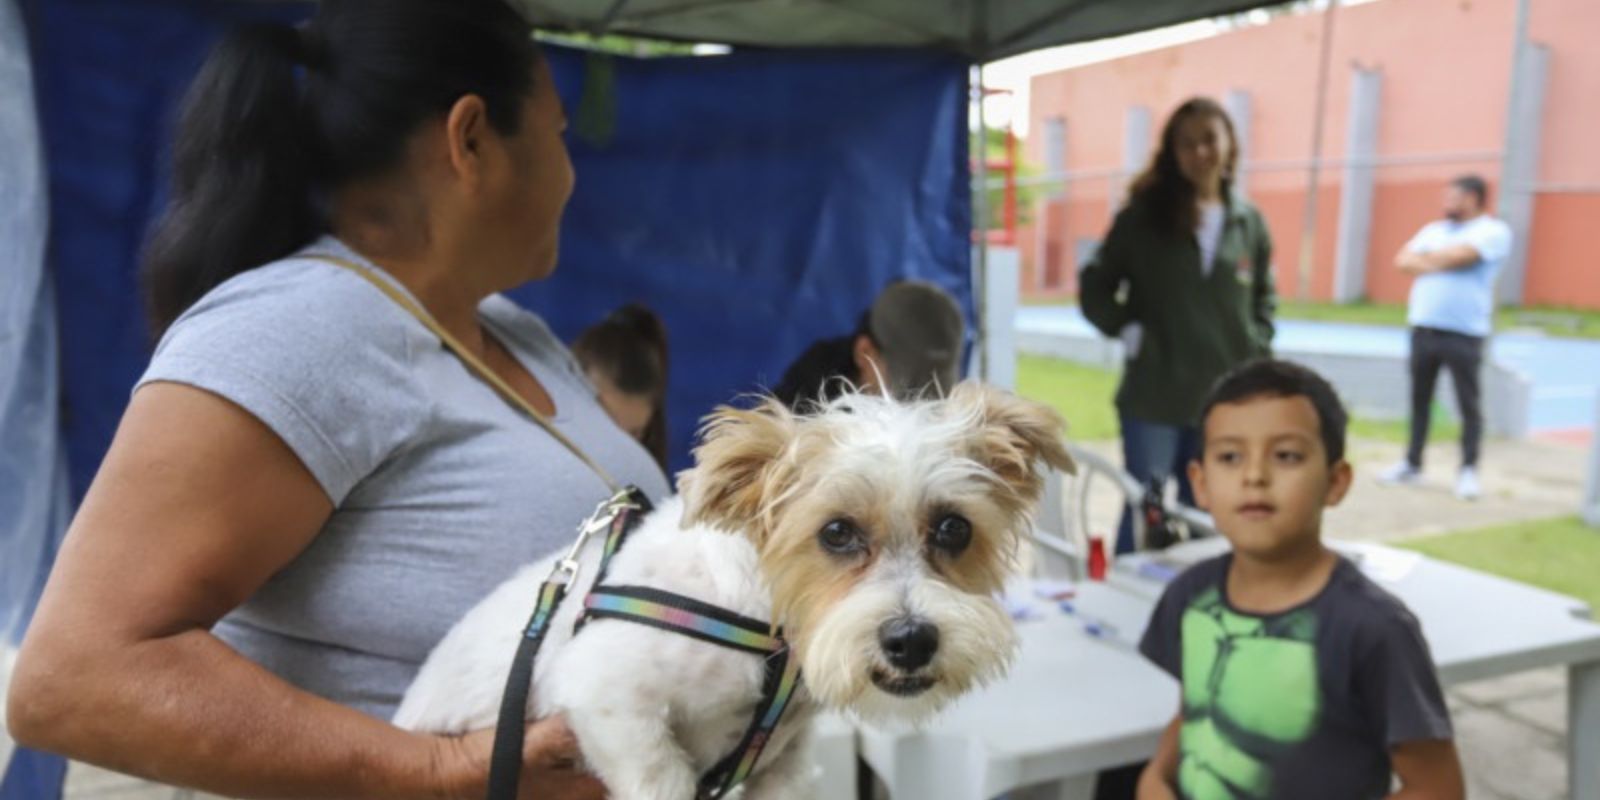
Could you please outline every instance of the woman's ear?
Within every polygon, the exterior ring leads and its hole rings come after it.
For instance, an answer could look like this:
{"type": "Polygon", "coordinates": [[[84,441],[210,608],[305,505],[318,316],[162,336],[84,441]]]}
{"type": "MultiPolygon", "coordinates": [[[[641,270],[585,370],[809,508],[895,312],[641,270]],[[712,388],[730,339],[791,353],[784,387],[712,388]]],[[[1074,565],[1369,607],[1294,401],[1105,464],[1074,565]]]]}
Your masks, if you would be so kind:
{"type": "Polygon", "coordinates": [[[450,167],[457,177],[475,186],[482,181],[484,166],[483,162],[486,139],[489,129],[486,106],[482,98],[474,94],[467,94],[458,99],[451,108],[445,120],[444,138],[450,167]]]}

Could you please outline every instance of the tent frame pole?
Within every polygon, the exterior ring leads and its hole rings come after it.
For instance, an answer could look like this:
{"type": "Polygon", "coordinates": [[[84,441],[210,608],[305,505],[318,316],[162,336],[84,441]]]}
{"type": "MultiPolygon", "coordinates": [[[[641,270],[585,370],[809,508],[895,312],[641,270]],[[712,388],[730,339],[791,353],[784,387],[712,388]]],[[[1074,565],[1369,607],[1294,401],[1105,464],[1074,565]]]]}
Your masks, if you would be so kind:
{"type": "Polygon", "coordinates": [[[1325,122],[1332,43],[1340,0],[1330,0],[1323,13],[1317,81],[1315,89],[1315,103],[1310,160],[1308,168],[1306,197],[1303,207],[1303,215],[1296,274],[1296,297],[1303,301],[1312,299],[1313,266],[1317,233],[1318,203],[1324,122],[1325,122]]]}
{"type": "Polygon", "coordinates": [[[987,152],[988,130],[984,89],[984,65],[980,59],[971,71],[973,83],[971,91],[976,103],[976,131],[977,153],[970,158],[974,164],[972,246],[976,249],[973,274],[973,288],[975,323],[976,377],[986,382],[990,376],[988,345],[989,336],[988,291],[988,252],[987,229],[988,201],[988,163],[987,152]]]}

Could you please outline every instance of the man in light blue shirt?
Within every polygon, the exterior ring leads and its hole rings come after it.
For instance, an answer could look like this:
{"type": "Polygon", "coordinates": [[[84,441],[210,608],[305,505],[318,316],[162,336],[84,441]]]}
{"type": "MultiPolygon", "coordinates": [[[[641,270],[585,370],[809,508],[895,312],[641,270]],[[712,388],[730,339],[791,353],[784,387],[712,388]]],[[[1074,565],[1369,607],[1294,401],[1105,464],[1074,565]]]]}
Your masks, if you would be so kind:
{"type": "Polygon", "coordinates": [[[1454,179],[1446,190],[1444,218],[1427,224],[1397,255],[1394,266],[1403,272],[1417,276],[1409,297],[1411,400],[1410,435],[1406,459],[1380,474],[1379,480],[1386,485],[1419,481],[1436,381],[1441,367],[1450,370],[1462,418],[1462,459],[1455,492],[1464,499],[1476,499],[1482,492],[1476,468],[1483,428],[1479,378],[1486,339],[1491,332],[1495,278],[1511,249],[1512,235],[1506,223],[1486,213],[1487,185],[1478,175],[1465,175],[1454,179]]]}

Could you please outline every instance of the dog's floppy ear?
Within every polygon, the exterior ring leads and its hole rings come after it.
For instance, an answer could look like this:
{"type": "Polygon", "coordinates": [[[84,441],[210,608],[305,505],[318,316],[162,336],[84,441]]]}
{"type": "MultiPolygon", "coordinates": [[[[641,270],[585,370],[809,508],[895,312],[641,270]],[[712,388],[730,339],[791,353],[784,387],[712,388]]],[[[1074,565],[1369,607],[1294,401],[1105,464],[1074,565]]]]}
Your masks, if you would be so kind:
{"type": "Polygon", "coordinates": [[[694,450],[695,466],[680,477],[680,489],[685,501],[683,522],[685,526],[700,524],[735,532],[760,533],[751,529],[766,510],[766,501],[780,474],[788,472],[783,457],[792,440],[796,423],[795,416],[780,402],[768,396],[749,411],[722,405],[706,418],[701,430],[701,442],[694,450]]]}
{"type": "Polygon", "coordinates": [[[975,414],[980,422],[979,460],[1026,499],[1035,499],[1041,491],[1041,483],[1034,469],[1035,461],[1042,461],[1052,467],[1071,474],[1076,473],[1076,465],[1067,450],[1063,439],[1066,423],[1055,410],[1045,405],[984,384],[968,381],[957,385],[947,401],[962,412],[975,414]]]}

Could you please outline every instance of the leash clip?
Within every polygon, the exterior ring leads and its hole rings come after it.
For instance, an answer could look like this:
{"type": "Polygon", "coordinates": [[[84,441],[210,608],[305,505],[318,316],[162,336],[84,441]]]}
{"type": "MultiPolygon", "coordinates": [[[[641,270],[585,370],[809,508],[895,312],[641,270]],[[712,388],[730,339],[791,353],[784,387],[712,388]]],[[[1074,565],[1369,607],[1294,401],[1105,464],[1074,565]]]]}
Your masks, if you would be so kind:
{"type": "Polygon", "coordinates": [[[580,527],[577,537],[563,558],[557,561],[549,581],[570,586],[576,584],[580,571],[579,556],[592,535],[606,531],[624,510],[639,509],[638,503],[633,502],[628,491],[624,490],[601,502],[580,527]]]}

